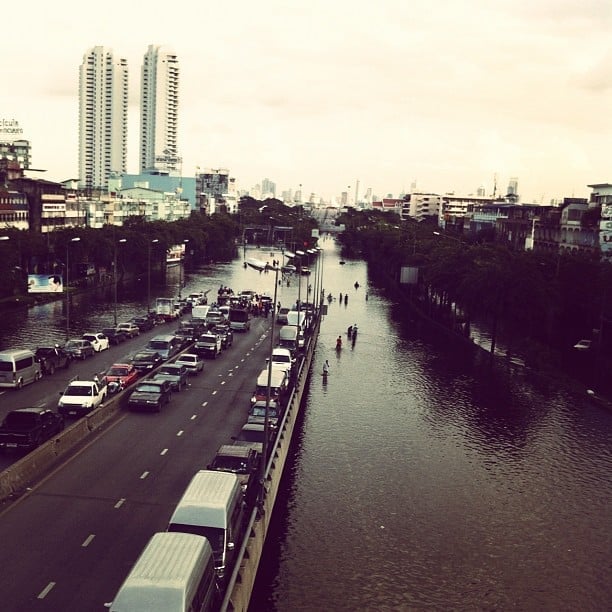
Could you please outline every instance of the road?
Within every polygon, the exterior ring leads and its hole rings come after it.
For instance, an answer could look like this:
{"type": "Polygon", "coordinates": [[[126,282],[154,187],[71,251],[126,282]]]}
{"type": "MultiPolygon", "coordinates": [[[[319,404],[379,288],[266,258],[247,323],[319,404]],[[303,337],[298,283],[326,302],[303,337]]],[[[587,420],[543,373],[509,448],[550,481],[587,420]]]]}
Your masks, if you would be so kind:
{"type": "MultiPolygon", "coordinates": [[[[5,509],[0,516],[0,565],[3,569],[0,581],[4,609],[13,611],[50,610],[96,610],[111,600],[151,535],[164,530],[175,506],[194,473],[208,464],[221,444],[226,443],[239,431],[244,422],[257,375],[264,366],[269,349],[269,321],[255,318],[248,334],[234,334],[234,344],[215,360],[206,360],[204,374],[190,378],[189,388],[174,395],[169,407],[158,414],[125,412],[101,435],[22,498],[5,509]]],[[[19,392],[25,403],[55,402],[63,384],[83,367],[89,375],[125,356],[128,345],[124,344],[105,352],[65,373],[61,372],[19,392]]],[[[138,350],[155,331],[130,342],[129,353],[138,350]]],[[[0,411],[10,402],[5,393],[0,399],[0,411]]]]}

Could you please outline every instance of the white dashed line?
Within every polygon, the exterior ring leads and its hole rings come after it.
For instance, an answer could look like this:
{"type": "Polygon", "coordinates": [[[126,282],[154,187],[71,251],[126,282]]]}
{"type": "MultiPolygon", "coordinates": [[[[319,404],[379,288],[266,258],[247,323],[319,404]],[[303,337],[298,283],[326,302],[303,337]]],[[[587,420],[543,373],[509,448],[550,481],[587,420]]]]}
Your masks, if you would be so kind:
{"type": "Polygon", "coordinates": [[[84,547],[88,547],[88,545],[92,542],[95,537],[95,535],[94,534],[90,534],[82,544],[81,546],[84,547]]]}
{"type": "Polygon", "coordinates": [[[203,407],[207,406],[208,402],[207,401],[203,403],[200,405],[203,407]]]}
{"type": "Polygon", "coordinates": [[[217,390],[216,390],[212,392],[212,395],[216,395],[217,394],[217,390]]]}
{"type": "Polygon", "coordinates": [[[114,508],[117,509],[121,507],[124,503],[126,500],[125,498],[121,498],[115,505],[114,508]]]}
{"type": "Polygon", "coordinates": [[[56,583],[55,582],[51,582],[38,594],[38,599],[44,599],[46,596],[54,587],[56,583]]]}
{"type": "Polygon", "coordinates": [[[146,471],[141,474],[140,479],[144,479],[148,477],[149,473],[149,471],[146,471]]]}
{"type": "Polygon", "coordinates": [[[226,381],[221,381],[221,385],[227,384],[226,383],[226,381]]]}
{"type": "Polygon", "coordinates": [[[162,456],[166,454],[167,454],[168,450],[167,448],[166,448],[162,450],[160,454],[162,456]]]}
{"type": "Polygon", "coordinates": [[[190,420],[195,420],[197,417],[197,415],[193,414],[195,415],[192,415],[190,420]]]}
{"type": "Polygon", "coordinates": [[[177,435],[177,437],[183,436],[181,435],[185,432],[183,430],[179,430],[176,435],[177,435]]]}

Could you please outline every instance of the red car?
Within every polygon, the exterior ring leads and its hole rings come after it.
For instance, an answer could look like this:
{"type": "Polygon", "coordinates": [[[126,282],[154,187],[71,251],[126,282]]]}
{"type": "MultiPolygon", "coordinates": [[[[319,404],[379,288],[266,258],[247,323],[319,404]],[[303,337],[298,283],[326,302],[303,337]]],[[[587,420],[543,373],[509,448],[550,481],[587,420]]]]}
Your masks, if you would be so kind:
{"type": "Polygon", "coordinates": [[[120,364],[114,364],[110,367],[105,376],[107,383],[115,382],[120,383],[121,387],[125,388],[133,383],[137,380],[139,373],[132,364],[118,363],[120,364]]]}

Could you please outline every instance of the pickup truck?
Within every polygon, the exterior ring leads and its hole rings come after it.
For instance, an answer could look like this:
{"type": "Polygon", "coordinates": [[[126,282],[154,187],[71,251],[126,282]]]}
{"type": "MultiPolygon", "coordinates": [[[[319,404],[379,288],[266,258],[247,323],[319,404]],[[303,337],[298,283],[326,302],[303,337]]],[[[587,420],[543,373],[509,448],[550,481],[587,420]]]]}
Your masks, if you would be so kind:
{"type": "Polygon", "coordinates": [[[101,382],[94,380],[87,381],[75,380],[70,382],[64,391],[60,393],[60,397],[58,405],[58,411],[63,415],[78,417],[83,416],[100,406],[106,399],[108,391],[106,381],[101,382]]]}
{"type": "Polygon", "coordinates": [[[59,368],[67,369],[70,365],[72,359],[71,355],[59,347],[38,347],[35,352],[35,360],[40,363],[41,371],[44,375],[51,375],[59,368]]]}
{"type": "Polygon", "coordinates": [[[7,414],[0,428],[0,449],[17,449],[32,450],[64,429],[64,420],[62,416],[48,409],[37,407],[15,409],[7,414]]]}

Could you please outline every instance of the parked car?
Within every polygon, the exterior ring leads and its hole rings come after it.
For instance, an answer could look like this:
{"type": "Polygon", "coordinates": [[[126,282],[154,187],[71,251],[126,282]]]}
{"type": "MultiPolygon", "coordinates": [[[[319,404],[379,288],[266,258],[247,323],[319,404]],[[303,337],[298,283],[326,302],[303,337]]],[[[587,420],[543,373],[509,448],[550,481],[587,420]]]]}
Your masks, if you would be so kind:
{"type": "Polygon", "coordinates": [[[132,318],[132,322],[137,325],[141,332],[149,331],[155,326],[155,322],[153,318],[146,316],[137,316],[132,318]]]}
{"type": "Polygon", "coordinates": [[[290,310],[290,309],[285,307],[281,307],[278,312],[276,318],[276,322],[281,325],[288,325],[288,320],[287,315],[290,310]]]}
{"type": "Polygon", "coordinates": [[[110,345],[117,345],[127,340],[129,336],[123,330],[116,328],[105,328],[101,331],[108,339],[110,345]]]}
{"type": "Polygon", "coordinates": [[[260,460],[260,454],[253,447],[224,444],[219,448],[211,464],[206,467],[210,470],[229,472],[237,475],[242,487],[243,491],[246,491],[249,482],[258,469],[260,460]]]}
{"type": "Polygon", "coordinates": [[[100,332],[94,333],[86,333],[82,335],[82,338],[89,341],[92,345],[96,353],[105,350],[110,349],[110,342],[108,338],[104,333],[100,332]]]}
{"type": "Polygon", "coordinates": [[[290,350],[286,348],[280,347],[275,347],[272,351],[272,367],[285,370],[291,379],[293,364],[294,366],[295,361],[290,350]]]}
{"type": "Polygon", "coordinates": [[[94,357],[95,351],[92,345],[88,340],[80,339],[71,339],[66,342],[63,348],[65,352],[69,354],[74,359],[84,360],[89,357],[94,357]]]}
{"type": "Polygon", "coordinates": [[[120,384],[120,387],[124,388],[135,382],[139,378],[139,373],[136,369],[133,364],[122,363],[118,363],[112,365],[108,370],[105,375],[107,383],[116,382],[120,384]]]}
{"type": "Polygon", "coordinates": [[[148,372],[158,367],[164,361],[163,358],[159,352],[150,350],[140,350],[132,357],[131,362],[135,369],[140,373],[148,372]]]}
{"type": "Polygon", "coordinates": [[[0,428],[0,449],[17,449],[32,450],[64,429],[64,417],[48,409],[40,407],[30,407],[12,410],[6,416],[0,428]]]}
{"type": "Polygon", "coordinates": [[[196,375],[203,371],[204,363],[201,357],[194,353],[184,353],[176,359],[174,363],[182,365],[186,367],[189,374],[196,375]]]}
{"type": "MultiPolygon", "coordinates": [[[[247,423],[261,424],[265,424],[266,412],[266,401],[258,400],[251,407],[248,414],[247,423]]],[[[268,425],[272,427],[277,427],[279,421],[282,416],[282,409],[276,401],[271,400],[268,409],[268,425]]]]}
{"type": "Polygon", "coordinates": [[[134,338],[140,334],[140,329],[137,324],[131,321],[127,321],[129,322],[125,322],[118,324],[117,328],[125,332],[129,338],[134,338]]]}
{"type": "Polygon", "coordinates": [[[41,371],[44,375],[51,375],[59,368],[67,369],[70,365],[72,359],[70,354],[58,346],[51,347],[38,347],[35,352],[35,359],[40,363],[41,371]]]}
{"type": "Polygon", "coordinates": [[[180,391],[188,386],[188,372],[187,367],[181,364],[174,363],[170,364],[164,364],[157,370],[152,380],[156,381],[159,380],[166,380],[170,382],[173,391],[180,391]]]}
{"type": "Polygon", "coordinates": [[[128,407],[132,410],[145,409],[160,412],[163,406],[167,405],[170,401],[172,392],[169,381],[165,380],[151,381],[153,380],[147,380],[137,383],[128,400],[128,407]]]}
{"type": "Polygon", "coordinates": [[[193,343],[192,332],[189,328],[179,328],[174,332],[174,336],[178,339],[180,345],[178,350],[183,350],[189,346],[193,343]]]}

